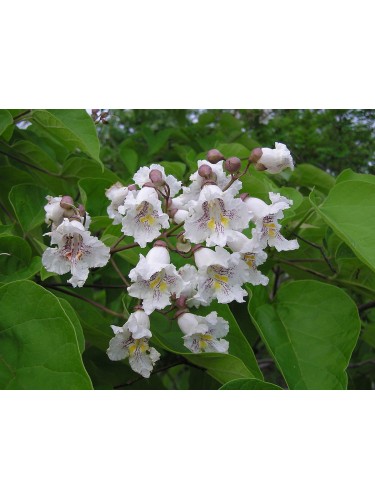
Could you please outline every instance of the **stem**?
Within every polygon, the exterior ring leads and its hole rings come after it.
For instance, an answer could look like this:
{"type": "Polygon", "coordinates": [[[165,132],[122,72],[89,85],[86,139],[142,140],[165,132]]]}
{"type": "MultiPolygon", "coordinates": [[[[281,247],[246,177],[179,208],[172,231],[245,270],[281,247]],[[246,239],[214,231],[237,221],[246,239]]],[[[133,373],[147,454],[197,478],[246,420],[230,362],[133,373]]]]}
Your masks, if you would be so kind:
{"type": "Polygon", "coordinates": [[[24,117],[24,116],[29,114],[32,110],[27,110],[23,112],[18,115],[16,115],[13,119],[14,124],[15,124],[20,121],[24,121],[19,119],[23,117],[24,117]]]}
{"type": "Polygon", "coordinates": [[[125,234],[121,236],[115,243],[111,248],[111,250],[112,250],[117,247],[120,242],[125,238],[125,234]]]}
{"type": "Polygon", "coordinates": [[[277,262],[288,265],[295,268],[305,272],[307,272],[321,278],[326,280],[330,280],[331,278],[323,274],[308,268],[306,268],[302,266],[297,265],[290,261],[280,259],[277,262]]]}
{"type": "Polygon", "coordinates": [[[138,247],[139,246],[138,243],[133,243],[117,248],[113,248],[113,246],[110,250],[111,255],[112,254],[125,250],[132,248],[138,247]]]}
{"type": "Polygon", "coordinates": [[[46,288],[52,288],[57,290],[65,294],[82,300],[100,309],[108,314],[125,319],[127,319],[124,314],[118,313],[106,307],[101,304],[90,299],[79,295],[75,293],[56,286],[51,286],[47,284],[42,284],[46,288]]]}
{"type": "Polygon", "coordinates": [[[185,222],[183,221],[166,232],[165,231],[164,236],[169,237],[167,236],[172,236],[172,233],[176,230],[180,228],[184,225],[185,222]]]}
{"type": "Polygon", "coordinates": [[[127,287],[131,286],[130,285],[130,283],[128,282],[115,262],[113,258],[110,258],[110,261],[115,270],[119,276],[120,278],[126,286],[127,287]]]}
{"type": "Polygon", "coordinates": [[[375,364],[375,359],[367,359],[369,360],[365,360],[355,363],[353,363],[349,364],[348,368],[354,368],[363,366],[367,364],[375,364]]]}
{"type": "Polygon", "coordinates": [[[305,239],[297,234],[298,233],[293,232],[292,234],[301,240],[320,251],[324,260],[330,269],[335,275],[337,271],[336,270],[332,265],[325,253],[323,247],[310,241],[305,239]]]}
{"type": "Polygon", "coordinates": [[[358,310],[359,312],[363,312],[367,310],[375,307],[375,301],[370,301],[370,302],[363,304],[362,304],[358,306],[358,310]]]}

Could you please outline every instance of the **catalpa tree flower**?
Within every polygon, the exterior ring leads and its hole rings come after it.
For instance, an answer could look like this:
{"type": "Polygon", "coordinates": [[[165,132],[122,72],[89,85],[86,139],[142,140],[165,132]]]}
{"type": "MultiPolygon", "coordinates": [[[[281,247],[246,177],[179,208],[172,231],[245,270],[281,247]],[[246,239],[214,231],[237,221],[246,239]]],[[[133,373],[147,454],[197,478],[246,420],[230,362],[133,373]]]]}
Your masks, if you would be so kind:
{"type": "Polygon", "coordinates": [[[253,237],[258,240],[260,246],[263,250],[268,244],[271,247],[275,247],[277,251],[283,251],[294,250],[300,247],[297,240],[287,240],[281,235],[280,230],[282,226],[276,221],[284,217],[283,210],[288,209],[294,202],[277,193],[270,192],[269,195],[271,202],[269,206],[262,200],[248,196],[244,198],[244,202],[248,209],[256,226],[253,230],[253,237]]]}
{"type": "Polygon", "coordinates": [[[215,246],[213,245],[225,246],[229,235],[235,230],[242,230],[248,226],[251,216],[241,199],[232,197],[234,196],[228,191],[223,192],[217,185],[205,185],[202,189],[198,201],[190,203],[189,214],[185,221],[184,227],[185,231],[185,237],[194,243],[199,243],[206,241],[207,246],[215,246]]]}
{"type": "Polygon", "coordinates": [[[88,231],[84,227],[81,222],[75,220],[69,221],[66,217],[61,224],[53,231],[45,234],[51,236],[51,245],[56,244],[57,247],[46,249],[42,257],[42,262],[47,271],[56,273],[61,275],[66,273],[71,272],[72,276],[68,281],[74,287],[82,287],[88,276],[90,268],[101,267],[107,264],[110,256],[110,249],[88,231]]]}
{"type": "Polygon", "coordinates": [[[85,228],[88,229],[91,221],[89,214],[85,211],[83,206],[81,204],[77,209],[74,205],[73,199],[68,195],[55,197],[48,195],[46,197],[48,203],[43,207],[46,213],[45,222],[47,225],[51,225],[52,230],[54,230],[63,222],[64,218],[73,218],[81,221],[85,228]]]}
{"type": "Polygon", "coordinates": [[[253,285],[261,285],[265,286],[269,283],[269,278],[262,274],[257,268],[260,265],[264,263],[267,259],[267,254],[261,248],[257,238],[249,239],[243,233],[235,232],[228,241],[228,245],[231,250],[240,254],[241,258],[247,265],[249,269],[249,273],[247,281],[253,285]]]}
{"type": "Polygon", "coordinates": [[[238,302],[244,302],[244,298],[248,293],[240,287],[249,280],[249,272],[248,267],[237,252],[231,254],[223,248],[217,247],[213,250],[203,247],[196,250],[194,254],[195,262],[198,268],[198,293],[193,297],[202,303],[200,304],[209,305],[215,297],[219,303],[229,303],[234,300],[238,302]]]}
{"type": "MultiPolygon", "coordinates": [[[[192,201],[198,201],[203,185],[209,180],[215,183],[222,190],[228,185],[231,180],[230,176],[226,174],[223,168],[223,160],[215,164],[205,160],[198,160],[198,170],[190,176],[191,184],[187,187],[182,187],[184,193],[174,198],[172,202],[172,208],[186,210],[192,201]]],[[[227,190],[233,197],[237,195],[242,187],[242,184],[240,180],[235,180],[227,190]]]]}
{"type": "Polygon", "coordinates": [[[289,167],[293,172],[294,168],[294,163],[290,152],[284,144],[276,142],[275,145],[275,149],[267,148],[257,148],[253,150],[251,158],[256,164],[256,168],[259,170],[265,170],[272,174],[276,174],[289,167]]]}
{"type": "Polygon", "coordinates": [[[119,213],[124,215],[122,222],[122,231],[125,235],[132,236],[142,249],[149,242],[155,240],[160,234],[162,228],[169,228],[169,218],[167,214],[163,213],[161,206],[161,202],[155,189],[150,187],[144,187],[139,191],[129,191],[122,206],[118,206],[119,213]]]}
{"type": "Polygon", "coordinates": [[[124,203],[127,194],[128,196],[129,188],[125,186],[123,186],[119,181],[106,190],[105,195],[111,202],[107,209],[107,211],[109,218],[113,219],[113,224],[119,224],[122,222],[123,216],[117,209],[124,203]]]}
{"type": "Polygon", "coordinates": [[[128,274],[133,283],[127,290],[130,296],[142,299],[142,306],[146,313],[150,314],[156,309],[162,309],[171,303],[171,295],[174,294],[178,298],[185,285],[182,278],[178,273],[175,266],[170,263],[170,256],[168,250],[163,246],[159,246],[163,243],[158,241],[159,245],[151,249],[146,256],[140,255],[140,260],[136,267],[128,274]]]}
{"type": "Polygon", "coordinates": [[[229,323],[225,320],[217,315],[217,312],[212,312],[205,317],[185,312],[178,316],[177,320],[179,327],[184,335],[183,338],[185,347],[194,353],[206,352],[228,353],[229,343],[221,337],[228,335],[229,327],[229,323]]]}
{"type": "Polygon", "coordinates": [[[168,185],[170,191],[169,193],[170,197],[174,197],[181,189],[181,181],[179,181],[172,175],[166,175],[164,167],[157,164],[153,164],[149,167],[141,167],[136,173],[133,178],[135,183],[141,188],[147,183],[151,181],[150,175],[153,170],[161,172],[161,177],[164,182],[168,185]]]}
{"type": "Polygon", "coordinates": [[[152,335],[149,329],[150,325],[149,318],[145,312],[141,310],[137,310],[136,312],[131,314],[127,322],[121,327],[110,325],[115,335],[110,341],[107,351],[108,356],[112,361],[117,361],[129,358],[129,363],[132,370],[144,377],[149,378],[154,366],[155,362],[160,359],[160,353],[154,348],[149,346],[148,340],[152,335]]]}

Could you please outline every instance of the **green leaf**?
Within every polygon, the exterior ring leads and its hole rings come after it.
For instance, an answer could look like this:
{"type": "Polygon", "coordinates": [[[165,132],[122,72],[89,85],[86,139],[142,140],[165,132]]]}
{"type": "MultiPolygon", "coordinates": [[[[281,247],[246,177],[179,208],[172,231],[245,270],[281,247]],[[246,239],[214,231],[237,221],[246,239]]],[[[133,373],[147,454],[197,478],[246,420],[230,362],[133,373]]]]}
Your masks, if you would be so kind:
{"type": "Polygon", "coordinates": [[[6,110],[0,110],[0,136],[3,134],[8,127],[9,126],[13,124],[13,119],[11,114],[6,110]]]}
{"type": "Polygon", "coordinates": [[[9,194],[9,200],[12,205],[17,218],[24,232],[26,233],[39,226],[44,222],[45,216],[44,207],[46,203],[46,196],[48,193],[48,189],[32,184],[21,184],[13,187],[9,194]]]}
{"type": "Polygon", "coordinates": [[[77,339],[75,326],[57,298],[45,289],[30,281],[18,281],[0,287],[0,388],[5,389],[91,389],[92,385],[83,365],[77,339]]]}
{"type": "Polygon", "coordinates": [[[138,156],[137,152],[133,149],[127,147],[126,142],[124,145],[124,143],[120,146],[119,151],[119,155],[124,164],[128,171],[128,172],[131,176],[136,172],[138,165],[138,156]]]}
{"type": "Polygon", "coordinates": [[[27,279],[31,278],[40,271],[42,267],[41,258],[38,256],[31,257],[31,248],[24,239],[12,235],[2,234],[0,237],[0,283],[4,284],[13,281],[27,279]]]}
{"type": "Polygon", "coordinates": [[[341,182],[353,180],[354,181],[359,181],[375,183],[375,175],[369,174],[361,174],[357,173],[350,169],[346,169],[340,173],[336,179],[336,184],[340,183],[341,182]]]}
{"type": "Polygon", "coordinates": [[[294,183],[297,185],[312,188],[316,187],[316,188],[325,193],[329,191],[333,187],[335,183],[335,179],[329,174],[323,170],[319,168],[309,164],[300,164],[296,166],[296,167],[290,178],[290,183],[294,183]]]}
{"type": "Polygon", "coordinates": [[[233,380],[223,385],[219,390],[282,390],[281,387],[271,383],[265,382],[261,380],[255,379],[239,379],[237,380],[233,380]]]}
{"type": "Polygon", "coordinates": [[[96,216],[103,215],[101,216],[107,215],[107,208],[110,202],[106,197],[105,194],[106,189],[112,185],[112,181],[107,179],[99,178],[84,178],[86,179],[81,179],[78,183],[79,188],[83,204],[85,205],[87,211],[92,214],[96,216]]]}
{"type": "Polygon", "coordinates": [[[335,185],[322,205],[318,206],[313,196],[309,197],[318,213],[340,238],[344,240],[357,256],[363,262],[373,270],[375,269],[375,189],[373,184],[368,182],[350,181],[346,181],[335,185]]]}
{"type": "Polygon", "coordinates": [[[166,174],[175,176],[178,180],[182,179],[186,171],[186,166],[184,163],[180,162],[175,162],[161,161],[160,163],[165,169],[166,174]]]}
{"type": "Polygon", "coordinates": [[[12,149],[16,154],[16,156],[20,157],[24,156],[26,160],[38,167],[42,168],[42,169],[57,173],[60,172],[60,168],[52,158],[41,148],[37,145],[29,141],[21,140],[12,145],[12,149]]]}
{"type": "Polygon", "coordinates": [[[40,126],[57,139],[70,150],[73,151],[77,148],[86,153],[101,164],[100,157],[100,146],[94,122],[85,110],[73,110],[60,109],[56,110],[33,110],[31,120],[40,126]]]}
{"type": "Polygon", "coordinates": [[[71,322],[74,329],[78,344],[79,349],[81,354],[85,351],[85,339],[81,325],[77,315],[75,311],[68,301],[62,298],[58,299],[66,314],[71,322]]]}
{"type": "Polygon", "coordinates": [[[223,154],[225,158],[233,157],[233,156],[237,157],[241,159],[245,159],[249,158],[250,152],[246,147],[241,144],[237,143],[232,143],[230,144],[220,144],[215,147],[223,154]]]}
{"type": "Polygon", "coordinates": [[[288,283],[279,289],[274,304],[261,303],[255,293],[249,304],[249,310],[258,331],[291,389],[345,389],[347,385],[347,375],[345,371],[358,338],[360,325],[357,307],[345,292],[334,286],[310,280],[302,280],[288,283]]]}

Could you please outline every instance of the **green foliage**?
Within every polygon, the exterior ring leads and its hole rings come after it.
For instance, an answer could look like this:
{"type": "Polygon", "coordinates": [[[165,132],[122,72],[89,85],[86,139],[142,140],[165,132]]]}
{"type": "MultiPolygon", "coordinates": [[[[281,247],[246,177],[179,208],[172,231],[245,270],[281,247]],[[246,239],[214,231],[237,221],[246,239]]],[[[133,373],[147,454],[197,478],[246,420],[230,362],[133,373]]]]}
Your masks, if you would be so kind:
{"type": "MultiPolygon", "coordinates": [[[[375,195],[373,110],[113,110],[105,120],[93,120],[85,110],[0,110],[0,363],[0,387],[10,389],[195,389],[251,390],[310,389],[369,389],[375,385],[375,195]],[[208,149],[217,148],[227,157],[239,156],[245,169],[248,157],[254,147],[273,147],[274,141],[286,143],[295,158],[295,170],[273,175],[250,168],[242,179],[242,190],[269,203],[269,192],[279,193],[294,201],[282,221],[282,234],[289,239],[298,238],[300,248],[292,252],[279,252],[267,248],[268,260],[259,268],[270,280],[268,286],[248,286],[247,303],[226,305],[214,303],[199,314],[215,311],[229,322],[229,354],[206,353],[194,354],[186,349],[172,311],[165,316],[156,312],[151,315],[152,344],[162,355],[150,378],[145,380],[131,370],[127,361],[111,362],[105,352],[113,335],[110,325],[122,325],[137,302],[126,293],[126,287],[111,264],[92,271],[84,287],[71,290],[65,277],[47,272],[42,266],[41,257],[49,239],[42,235],[50,230],[44,222],[46,195],[69,195],[78,203],[84,204],[92,219],[90,230],[107,246],[114,245],[123,233],[108,217],[105,190],[118,181],[129,185],[138,167],[155,163],[163,165],[167,173],[187,182],[208,149]]],[[[113,255],[115,265],[125,277],[148,249],[131,248],[113,255]]],[[[177,267],[190,262],[173,253],[172,259],[177,267]]],[[[134,241],[127,236],[119,245],[130,245],[134,241]]]]}

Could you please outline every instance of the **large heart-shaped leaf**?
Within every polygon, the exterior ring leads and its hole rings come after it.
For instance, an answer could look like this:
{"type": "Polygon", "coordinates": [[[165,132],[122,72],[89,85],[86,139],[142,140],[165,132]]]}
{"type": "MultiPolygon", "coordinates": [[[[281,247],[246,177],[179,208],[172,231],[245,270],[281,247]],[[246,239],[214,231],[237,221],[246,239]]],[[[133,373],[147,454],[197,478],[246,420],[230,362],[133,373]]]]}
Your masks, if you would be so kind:
{"type": "Polygon", "coordinates": [[[328,196],[321,206],[317,206],[314,196],[310,196],[311,200],[319,214],[338,236],[344,240],[357,256],[362,261],[373,270],[375,270],[375,188],[373,183],[358,181],[345,181],[337,184],[332,188],[328,196]]]}
{"type": "Polygon", "coordinates": [[[347,385],[347,375],[345,371],[358,338],[360,325],[357,307],[345,292],[334,286],[311,280],[303,280],[289,283],[280,288],[273,304],[261,303],[255,295],[249,302],[249,311],[258,330],[270,353],[274,358],[290,389],[345,389],[347,385]]]}
{"type": "Polygon", "coordinates": [[[80,353],[80,344],[77,339],[78,318],[73,322],[71,318],[74,312],[71,307],[67,313],[62,304],[53,294],[31,281],[17,281],[0,287],[0,388],[5,389],[92,389],[92,385],[83,365],[80,353]]]}

